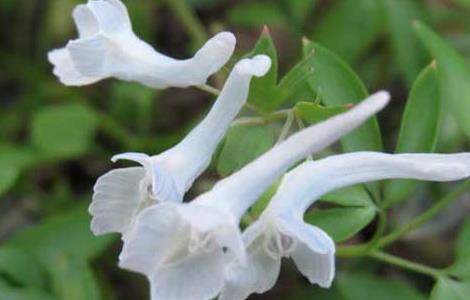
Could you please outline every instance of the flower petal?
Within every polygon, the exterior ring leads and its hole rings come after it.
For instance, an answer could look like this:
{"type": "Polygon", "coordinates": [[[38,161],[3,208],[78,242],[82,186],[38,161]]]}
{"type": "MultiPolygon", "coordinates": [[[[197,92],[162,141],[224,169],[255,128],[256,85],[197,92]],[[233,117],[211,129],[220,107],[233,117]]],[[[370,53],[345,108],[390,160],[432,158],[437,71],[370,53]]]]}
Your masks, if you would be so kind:
{"type": "Polygon", "coordinates": [[[102,79],[98,77],[92,77],[86,76],[80,73],[76,70],[70,55],[70,52],[65,48],[52,50],[48,54],[48,59],[50,63],[54,65],[53,74],[58,77],[61,82],[66,85],[75,86],[79,86],[92,84],[102,79]]]}
{"type": "Polygon", "coordinates": [[[85,5],[81,4],[76,7],[73,12],[73,18],[75,22],[80,38],[84,38],[94,36],[92,35],[98,34],[100,29],[98,21],[92,11],[85,5]]]}
{"type": "Polygon", "coordinates": [[[229,32],[220,32],[210,39],[203,45],[201,49],[197,51],[193,58],[194,68],[204,70],[204,77],[206,78],[217,71],[224,66],[231,56],[235,48],[236,40],[235,36],[229,32]]]}
{"type": "Polygon", "coordinates": [[[338,115],[318,124],[309,127],[293,135],[267,152],[257,159],[232,175],[218,182],[212,190],[202,195],[197,199],[200,203],[217,207],[221,210],[230,211],[241,217],[244,213],[261,194],[280,176],[290,167],[299,160],[314,152],[321,150],[330,145],[340,138],[359,126],[371,116],[383,108],[388,102],[390,95],[386,92],[378,92],[345,113],[338,115]]]}
{"type": "Polygon", "coordinates": [[[189,238],[189,232],[188,227],[183,227],[181,218],[177,212],[170,206],[160,204],[148,208],[141,212],[138,216],[134,226],[131,230],[124,238],[124,246],[119,258],[119,267],[141,273],[150,276],[160,265],[167,258],[174,256],[175,245],[177,246],[189,238]]]}
{"type": "Polygon", "coordinates": [[[235,300],[246,299],[251,293],[264,293],[273,287],[279,275],[281,260],[275,259],[268,255],[264,249],[264,245],[263,236],[259,235],[260,231],[257,229],[257,223],[254,223],[247,228],[243,235],[247,245],[247,262],[244,266],[234,260],[228,268],[223,288],[218,300],[235,300]]]}
{"type": "Polygon", "coordinates": [[[191,186],[194,181],[207,167],[217,146],[227,130],[230,124],[239,112],[246,101],[248,97],[249,87],[252,76],[263,76],[268,70],[271,63],[269,57],[262,55],[258,55],[251,59],[244,59],[238,62],[235,66],[219,96],[212,108],[203,121],[195,128],[175,147],[159,155],[158,160],[165,164],[166,168],[174,175],[176,185],[181,193],[185,193],[191,186]]]}
{"type": "Polygon", "coordinates": [[[169,172],[166,165],[143,153],[138,153],[130,152],[113,156],[112,161],[114,162],[118,160],[129,160],[137,162],[143,166],[149,179],[149,185],[151,182],[152,192],[152,197],[159,201],[165,201],[182,202],[184,193],[180,193],[177,189],[174,182],[175,175],[169,172]]]}
{"type": "Polygon", "coordinates": [[[145,175],[144,169],[140,167],[132,167],[113,170],[101,176],[97,181],[94,187],[93,199],[88,211],[93,217],[91,223],[91,230],[96,235],[114,232],[118,232],[122,233],[126,232],[138,208],[142,196],[140,188],[140,183],[145,175]]]}
{"type": "Polygon", "coordinates": [[[110,51],[109,48],[113,46],[106,37],[99,35],[75,40],[69,42],[66,47],[70,54],[71,59],[76,70],[81,74],[88,77],[99,77],[103,78],[107,77],[112,73],[112,69],[106,69],[106,62],[108,59],[108,55],[110,51]]]}
{"type": "Polygon", "coordinates": [[[90,0],[86,5],[94,15],[99,25],[100,30],[105,33],[111,35],[116,33],[127,29],[131,29],[131,25],[127,11],[124,5],[120,1],[116,0],[90,0]]]}
{"type": "Polygon", "coordinates": [[[390,154],[375,152],[357,152],[328,157],[317,161],[305,162],[287,174],[267,208],[268,211],[284,212],[289,211],[298,217],[302,216],[305,210],[320,196],[333,190],[354,184],[386,179],[411,179],[435,181],[450,181],[462,179],[470,176],[470,153],[448,154],[390,154]]]}
{"type": "Polygon", "coordinates": [[[282,233],[296,239],[297,243],[291,255],[297,267],[302,274],[307,277],[312,284],[315,283],[325,288],[330,286],[334,277],[335,271],[335,260],[334,256],[335,250],[335,246],[332,240],[324,231],[317,227],[293,219],[279,218],[278,226],[282,233]]]}
{"type": "Polygon", "coordinates": [[[182,260],[175,263],[159,267],[149,278],[151,285],[151,300],[180,300],[185,299],[200,300],[211,299],[216,297],[222,287],[225,270],[223,252],[219,249],[214,249],[213,251],[196,253],[188,256],[182,260]]]}

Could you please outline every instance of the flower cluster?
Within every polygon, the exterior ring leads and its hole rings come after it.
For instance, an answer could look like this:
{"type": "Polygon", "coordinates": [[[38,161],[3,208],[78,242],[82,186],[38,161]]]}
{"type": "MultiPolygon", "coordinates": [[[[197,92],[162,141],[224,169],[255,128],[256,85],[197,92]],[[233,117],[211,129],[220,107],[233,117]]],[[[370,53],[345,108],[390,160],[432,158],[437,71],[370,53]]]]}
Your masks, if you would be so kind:
{"type": "MultiPolygon", "coordinates": [[[[140,166],[112,170],[100,177],[94,187],[93,199],[89,209],[92,216],[91,230],[97,235],[109,233],[120,233],[124,244],[119,259],[119,266],[145,275],[150,282],[152,299],[210,299],[218,296],[222,299],[244,299],[253,293],[263,293],[274,285],[279,274],[281,258],[291,257],[302,274],[312,283],[329,288],[335,275],[335,244],[324,231],[303,221],[303,215],[315,200],[331,190],[354,184],[393,178],[406,178],[439,181],[457,180],[470,176],[470,154],[402,154],[396,155],[373,152],[357,152],[328,157],[317,161],[307,160],[291,170],[284,176],[277,191],[260,217],[242,233],[239,226],[241,218],[268,187],[295,165],[310,155],[327,147],[359,126],[389,103],[388,92],[378,92],[341,114],[297,132],[233,174],[221,180],[211,190],[184,204],[183,197],[198,176],[207,168],[216,149],[230,125],[247,101],[251,78],[263,76],[270,69],[271,61],[267,55],[259,55],[242,59],[235,64],[217,100],[204,119],[177,145],[157,155],[130,152],[116,155],[111,160],[132,160],[140,166]]],[[[236,40],[233,34],[225,32],[214,35],[191,59],[177,60],[159,53],[133,33],[127,9],[120,0],[89,0],[87,4],[78,5],[72,13],[80,36],[63,47],[49,52],[49,60],[54,66],[54,73],[65,85],[87,85],[109,77],[138,82],[152,88],[185,87],[205,84],[207,78],[219,70],[233,54],[236,40]]]]}

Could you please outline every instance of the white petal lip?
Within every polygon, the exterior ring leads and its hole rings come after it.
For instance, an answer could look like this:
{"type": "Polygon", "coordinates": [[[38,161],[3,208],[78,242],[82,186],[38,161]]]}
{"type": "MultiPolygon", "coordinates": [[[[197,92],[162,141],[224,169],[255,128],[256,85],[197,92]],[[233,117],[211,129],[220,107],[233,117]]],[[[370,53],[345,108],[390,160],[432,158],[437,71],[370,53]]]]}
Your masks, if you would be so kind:
{"type": "Polygon", "coordinates": [[[324,231],[317,227],[304,223],[302,219],[286,218],[278,217],[276,221],[279,229],[282,233],[291,237],[298,241],[291,256],[300,272],[309,279],[312,284],[318,284],[322,287],[330,287],[335,273],[334,253],[335,255],[335,245],[332,239],[324,231]]]}
{"type": "Polygon", "coordinates": [[[237,225],[230,221],[231,217],[222,212],[209,208],[184,204],[165,202],[145,209],[138,217],[135,225],[124,240],[124,245],[120,258],[120,266],[127,269],[145,274],[151,282],[152,294],[158,299],[194,299],[187,295],[193,295],[195,299],[207,299],[216,296],[222,287],[224,273],[226,268],[224,256],[223,246],[228,247],[231,252],[244,251],[243,242],[240,237],[237,225]],[[208,234],[212,242],[218,242],[209,248],[191,248],[191,238],[196,234],[208,234]],[[182,275],[186,272],[187,280],[183,284],[174,278],[182,275]],[[233,227],[234,231],[229,230],[228,227],[233,227]],[[198,266],[197,268],[188,266],[198,266]]]}
{"type": "Polygon", "coordinates": [[[139,167],[132,167],[112,170],[100,177],[97,181],[94,187],[93,199],[88,211],[93,217],[91,223],[91,230],[96,235],[114,232],[126,232],[136,212],[142,196],[140,192],[140,181],[145,177],[145,172],[143,168],[139,167]]]}
{"type": "Polygon", "coordinates": [[[185,299],[198,300],[212,299],[216,297],[223,282],[224,274],[224,260],[222,252],[216,249],[211,252],[205,253],[199,253],[195,255],[190,255],[177,263],[169,265],[165,265],[157,269],[149,278],[151,285],[151,300],[181,300],[185,299]]]}
{"type": "Polygon", "coordinates": [[[77,86],[91,84],[106,78],[113,77],[127,81],[135,81],[152,88],[185,87],[204,84],[209,76],[215,73],[226,63],[233,53],[236,42],[234,35],[228,32],[221,32],[210,39],[191,59],[177,60],[159,53],[148,44],[138,38],[133,32],[127,9],[120,0],[91,0],[86,4],[80,4],[74,9],[73,16],[79,34],[79,38],[68,43],[66,47],[51,51],[48,56],[49,60],[54,66],[54,73],[64,85],[77,86]]]}
{"type": "Polygon", "coordinates": [[[259,240],[253,241],[247,249],[247,262],[244,267],[237,263],[234,263],[229,266],[226,275],[224,284],[218,300],[235,300],[246,299],[251,293],[263,293],[271,289],[274,285],[279,275],[281,262],[280,260],[271,258],[264,250],[262,237],[259,240]]]}
{"type": "Polygon", "coordinates": [[[336,189],[354,184],[387,179],[410,179],[434,181],[451,181],[463,179],[470,176],[470,153],[448,154],[389,154],[377,152],[357,152],[332,156],[316,161],[305,162],[287,174],[281,184],[277,192],[266,209],[265,214],[284,212],[288,211],[299,218],[311,204],[322,195],[336,189]]]}
{"type": "Polygon", "coordinates": [[[70,53],[66,48],[59,49],[53,50],[48,53],[48,60],[54,65],[53,74],[58,77],[61,82],[66,85],[76,86],[85,85],[91,84],[99,81],[102,78],[89,77],[82,74],[77,71],[75,67],[71,58],[70,53]]]}
{"type": "Polygon", "coordinates": [[[374,114],[384,108],[390,97],[387,92],[381,91],[369,97],[348,111],[315,125],[309,127],[293,135],[283,142],[279,144],[239,171],[220,181],[214,186],[212,190],[198,197],[195,201],[205,205],[217,207],[222,210],[230,211],[240,218],[259,196],[280,176],[290,167],[299,160],[330,145],[359,126],[374,114]]]}

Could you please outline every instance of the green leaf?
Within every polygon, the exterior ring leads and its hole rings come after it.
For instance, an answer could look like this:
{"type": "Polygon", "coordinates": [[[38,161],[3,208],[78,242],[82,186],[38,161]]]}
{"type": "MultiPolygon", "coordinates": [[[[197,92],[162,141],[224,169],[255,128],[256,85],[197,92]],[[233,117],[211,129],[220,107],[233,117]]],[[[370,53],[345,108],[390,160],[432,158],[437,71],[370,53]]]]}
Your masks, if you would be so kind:
{"type": "MultiPolygon", "coordinates": [[[[304,52],[306,56],[301,64],[304,72],[311,72],[313,69],[313,74],[307,78],[310,87],[315,93],[319,95],[322,101],[327,107],[334,106],[342,106],[359,102],[367,97],[367,91],[364,85],[355,73],[338,57],[330,51],[315,43],[304,39],[304,52]]],[[[347,136],[342,139],[343,149],[347,152],[366,150],[378,151],[382,151],[382,144],[380,131],[376,119],[372,118],[347,136]]]]}
{"type": "MultiPolygon", "coordinates": [[[[304,39],[303,43],[303,47],[305,58],[301,63],[304,74],[313,73],[312,75],[307,77],[308,87],[321,98],[323,104],[327,106],[340,106],[358,102],[367,97],[367,91],[363,83],[347,64],[334,54],[328,50],[317,44],[304,39]]],[[[382,140],[377,118],[373,117],[349,134],[341,139],[342,148],[346,152],[361,151],[365,150],[378,151],[382,151],[382,140]]],[[[380,198],[377,183],[371,183],[366,185],[377,200],[380,198]]]]}
{"type": "Polygon", "coordinates": [[[0,285],[0,299],[11,300],[57,300],[59,299],[42,291],[34,289],[20,288],[16,288],[4,287],[0,285]]]}
{"type": "Polygon", "coordinates": [[[280,8],[285,14],[289,21],[289,25],[293,27],[300,32],[302,31],[303,23],[306,18],[309,14],[313,12],[314,8],[318,2],[318,0],[278,0],[278,5],[279,3],[280,8]]]}
{"type": "Polygon", "coordinates": [[[425,298],[422,294],[404,281],[394,278],[390,278],[378,277],[366,272],[350,272],[346,273],[341,273],[337,278],[337,286],[345,300],[358,300],[369,299],[392,300],[424,300],[425,298]]]}
{"type": "Polygon", "coordinates": [[[373,204],[372,200],[363,185],[354,185],[356,186],[351,186],[334,191],[327,194],[321,197],[321,200],[327,202],[343,206],[368,207],[373,204]]]}
{"type": "Polygon", "coordinates": [[[76,104],[65,104],[47,107],[39,111],[33,116],[32,127],[32,142],[43,155],[48,158],[71,158],[79,156],[83,154],[89,149],[92,144],[93,136],[98,125],[98,118],[96,114],[84,105],[78,103],[76,104]]]}
{"type": "Polygon", "coordinates": [[[469,253],[470,245],[470,218],[467,218],[466,222],[461,228],[455,246],[455,261],[453,265],[449,269],[454,275],[464,279],[470,281],[470,251],[469,253]]]}
{"type": "Polygon", "coordinates": [[[52,267],[52,285],[55,293],[59,299],[78,300],[101,300],[101,293],[94,275],[87,263],[78,258],[75,258],[71,256],[61,255],[63,256],[56,256],[55,261],[52,267]]]}
{"type": "Polygon", "coordinates": [[[348,62],[353,62],[359,58],[376,40],[383,29],[383,12],[382,1],[372,0],[345,0],[341,1],[336,1],[335,3],[325,16],[315,28],[311,39],[324,45],[340,56],[348,62]]]}
{"type": "Polygon", "coordinates": [[[395,60],[409,85],[411,85],[420,71],[424,66],[427,60],[427,56],[422,46],[413,31],[411,23],[415,20],[423,20],[424,18],[422,5],[413,0],[384,0],[385,8],[388,29],[391,45],[394,52],[395,60]]]}
{"type": "Polygon", "coordinates": [[[430,300],[467,300],[470,294],[470,282],[458,282],[448,278],[443,277],[438,280],[432,291],[430,296],[430,300]]]}
{"type": "Polygon", "coordinates": [[[284,24],[286,21],[284,14],[282,12],[277,6],[270,3],[253,2],[249,1],[251,2],[242,3],[235,6],[230,9],[227,17],[229,22],[235,25],[249,27],[257,27],[265,25],[275,25],[284,24]]]}
{"type": "Polygon", "coordinates": [[[320,105],[316,103],[309,102],[305,102],[301,101],[296,104],[294,108],[296,113],[305,121],[312,124],[320,122],[330,118],[336,115],[346,112],[348,109],[348,105],[340,106],[335,106],[327,107],[320,105]]]}
{"type": "Polygon", "coordinates": [[[12,238],[6,244],[6,246],[18,248],[38,258],[42,264],[49,265],[55,262],[57,256],[68,255],[75,258],[79,258],[85,261],[94,257],[101,253],[110,243],[113,239],[109,236],[99,237],[94,236],[89,229],[90,223],[90,217],[85,206],[80,205],[71,210],[54,216],[35,226],[25,230],[12,238]]]}
{"type": "Polygon", "coordinates": [[[22,170],[31,164],[34,159],[33,153],[30,150],[30,149],[19,146],[12,145],[4,143],[0,143],[0,195],[7,191],[10,187],[11,188],[18,178],[22,170]]]}
{"type": "Polygon", "coordinates": [[[251,80],[249,97],[248,101],[262,110],[267,112],[276,109],[279,105],[279,96],[276,88],[278,72],[278,63],[277,52],[269,31],[268,27],[265,26],[253,50],[245,56],[248,57],[252,57],[259,54],[264,54],[270,56],[272,65],[267,74],[261,77],[255,77],[251,80]]]}
{"type": "Polygon", "coordinates": [[[354,235],[366,226],[373,220],[376,212],[373,206],[367,206],[369,207],[357,208],[353,207],[335,208],[320,210],[306,214],[305,217],[306,222],[319,227],[326,231],[331,236],[334,241],[339,242],[346,240],[354,235]]]}
{"type": "Polygon", "coordinates": [[[219,173],[223,176],[226,176],[236,171],[248,163],[252,161],[269,149],[274,144],[274,136],[270,127],[263,125],[259,125],[257,126],[235,126],[229,129],[223,149],[220,155],[217,168],[219,173]]]}
{"type": "MultiPolygon", "coordinates": [[[[436,146],[439,130],[441,111],[441,107],[436,69],[435,64],[432,64],[422,71],[412,88],[406,105],[401,124],[400,132],[395,153],[414,153],[419,152],[424,153],[433,152],[436,146]]],[[[416,181],[404,180],[395,180],[386,182],[384,196],[386,206],[394,204],[407,198],[416,186],[416,181]]]]}
{"type": "Polygon", "coordinates": [[[26,287],[32,287],[40,289],[44,289],[46,285],[46,273],[45,271],[35,258],[21,249],[10,247],[2,247],[0,250],[0,274],[6,275],[8,278],[16,283],[26,287]]]}
{"type": "Polygon", "coordinates": [[[467,6],[465,7],[470,8],[470,0],[454,0],[454,2],[463,6],[467,6]]]}
{"type": "Polygon", "coordinates": [[[418,36],[437,61],[437,68],[440,85],[442,99],[445,99],[444,107],[449,107],[467,136],[470,137],[470,120],[468,113],[470,110],[470,86],[468,83],[470,80],[470,70],[465,60],[450,46],[436,34],[423,24],[415,21],[414,26],[418,36]]]}

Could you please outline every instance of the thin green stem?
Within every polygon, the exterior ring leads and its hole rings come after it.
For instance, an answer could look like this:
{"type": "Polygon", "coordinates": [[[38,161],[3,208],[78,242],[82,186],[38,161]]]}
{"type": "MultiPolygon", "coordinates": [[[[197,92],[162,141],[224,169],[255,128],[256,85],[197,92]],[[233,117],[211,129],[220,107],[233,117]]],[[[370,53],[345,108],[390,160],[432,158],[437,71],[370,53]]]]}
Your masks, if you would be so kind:
{"type": "Polygon", "coordinates": [[[292,111],[288,112],[286,120],[284,125],[279,135],[278,139],[276,143],[277,144],[281,142],[286,138],[290,131],[295,117],[294,112],[295,111],[292,111]]]}
{"type": "Polygon", "coordinates": [[[221,91],[216,88],[207,84],[203,84],[205,85],[200,85],[195,87],[199,89],[215,96],[219,96],[220,92],[221,91]]]}
{"type": "Polygon", "coordinates": [[[203,45],[208,38],[207,34],[203,25],[191,9],[184,0],[167,0],[166,3],[181,22],[190,36],[194,43],[199,47],[203,45]]]}
{"type": "Polygon", "coordinates": [[[260,117],[245,117],[239,118],[234,121],[231,126],[233,127],[236,126],[240,126],[259,125],[266,124],[280,120],[286,118],[291,110],[287,109],[288,110],[280,110],[264,116],[260,117]]]}
{"type": "Polygon", "coordinates": [[[470,179],[468,179],[458,186],[458,187],[438,201],[430,208],[418,216],[406,225],[394,231],[381,239],[377,245],[380,249],[390,244],[399,239],[420,226],[427,222],[437,214],[444,208],[452,202],[459,198],[470,186],[470,179]]]}
{"type": "Polygon", "coordinates": [[[415,272],[427,275],[436,279],[446,275],[442,270],[441,270],[424,265],[404,259],[384,252],[378,251],[373,251],[368,254],[368,256],[382,262],[415,272]]]}

